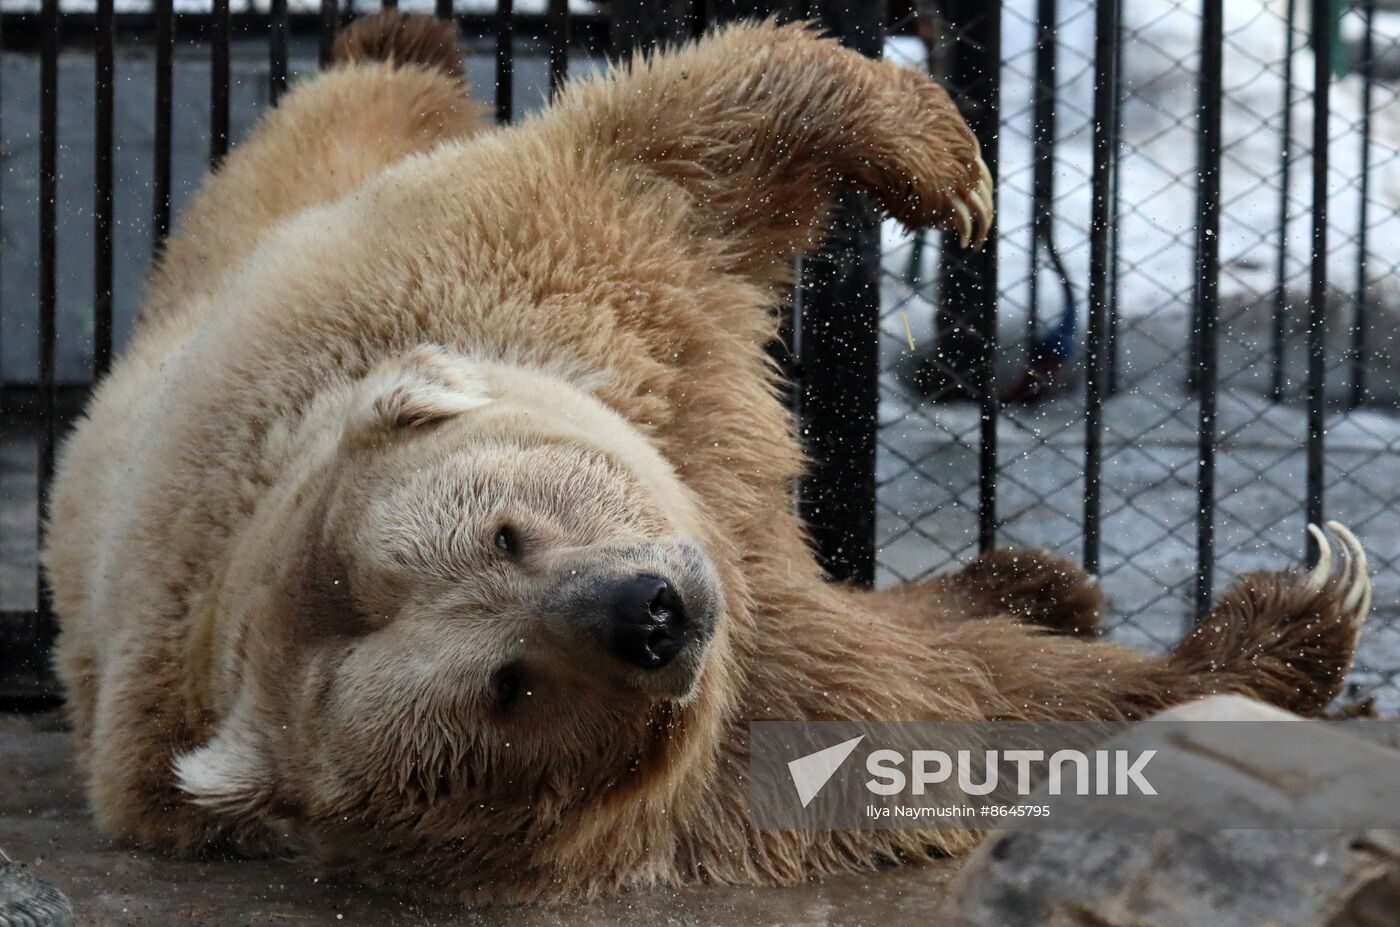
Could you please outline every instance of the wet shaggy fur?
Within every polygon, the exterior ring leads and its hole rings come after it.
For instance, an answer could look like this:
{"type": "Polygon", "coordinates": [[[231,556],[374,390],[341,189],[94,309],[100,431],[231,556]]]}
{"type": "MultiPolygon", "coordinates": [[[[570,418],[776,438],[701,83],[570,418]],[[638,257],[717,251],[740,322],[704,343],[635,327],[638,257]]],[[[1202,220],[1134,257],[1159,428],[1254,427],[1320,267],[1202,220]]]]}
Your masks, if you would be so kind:
{"type": "Polygon", "coordinates": [[[968,849],[976,835],[954,831],[754,831],[746,814],[747,726],[755,719],[1133,718],[1211,692],[1238,692],[1312,712],[1334,695],[1355,644],[1332,585],[1313,594],[1292,574],[1249,577],[1229,591],[1206,625],[1173,653],[1154,658],[1088,637],[1103,603],[1078,568],[1033,552],[997,553],[933,582],[873,594],[824,582],[790,500],[803,462],[765,355],[794,256],[817,243],[834,193],[854,184],[909,226],[954,225],[955,200],[976,183],[976,144],[944,92],[919,73],[861,58],[802,28],[747,25],[566,90],[549,110],[514,127],[487,131],[456,77],[448,27],[385,15],[342,37],[337,66],[291,92],[206,182],[156,268],[138,332],[66,446],[54,487],[45,560],[63,630],[57,656],[97,825],[125,841],[183,852],[296,848],[372,883],[475,903],[578,899],[626,888],[700,881],[771,884],[968,849]],[[577,577],[643,568],[669,574],[713,621],[676,667],[656,675],[624,671],[581,636],[588,590],[577,577]]]}

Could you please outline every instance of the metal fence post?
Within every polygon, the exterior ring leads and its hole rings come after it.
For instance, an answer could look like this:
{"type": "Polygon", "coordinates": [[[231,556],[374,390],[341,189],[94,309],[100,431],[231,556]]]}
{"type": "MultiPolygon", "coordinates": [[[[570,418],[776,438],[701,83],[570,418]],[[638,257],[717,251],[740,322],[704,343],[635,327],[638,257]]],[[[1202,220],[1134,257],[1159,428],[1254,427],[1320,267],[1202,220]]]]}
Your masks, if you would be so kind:
{"type": "MultiPolygon", "coordinates": [[[[981,392],[978,375],[986,350],[979,327],[980,310],[988,295],[984,291],[986,265],[984,256],[995,248],[977,254],[954,246],[942,249],[938,280],[937,349],[920,374],[921,388],[932,400],[978,399],[981,392]]],[[[999,4],[973,0],[950,0],[939,7],[951,33],[945,79],[949,89],[984,147],[995,143],[997,130],[994,100],[987,90],[995,84],[999,61],[993,60],[999,41],[999,4]]]]}
{"type": "MultiPolygon", "coordinates": [[[[984,552],[994,546],[997,532],[997,424],[1001,410],[995,382],[998,288],[997,237],[994,231],[984,249],[974,253],[950,243],[941,250],[936,317],[936,344],[923,357],[917,377],[922,394],[934,401],[972,400],[980,404],[978,510],[978,548],[984,552]]],[[[1000,116],[1001,3],[982,0],[949,0],[939,8],[951,31],[947,83],[981,145],[983,158],[995,178],[997,172],[1000,116]]]]}
{"type": "Polygon", "coordinates": [[[1351,345],[1351,377],[1348,409],[1355,409],[1364,403],[1367,395],[1368,345],[1370,327],[1368,265],[1369,233],[1369,205],[1371,194],[1372,117],[1375,80],[1375,36],[1376,0],[1362,0],[1364,28],[1357,71],[1362,81],[1359,198],[1356,239],[1357,248],[1354,299],[1354,321],[1351,345]]]}
{"type": "Polygon", "coordinates": [[[1197,541],[1195,604],[1198,619],[1208,613],[1212,604],[1215,561],[1215,525],[1218,375],[1218,325],[1219,303],[1222,123],[1223,35],[1223,0],[1206,0],[1202,5],[1201,65],[1198,86],[1198,220],[1196,250],[1196,363],[1193,377],[1199,395],[1197,541]]]}
{"type": "Polygon", "coordinates": [[[878,410],[879,224],[873,209],[863,194],[849,193],[840,198],[824,252],[803,262],[797,315],[802,378],[797,388],[801,435],[811,463],[802,485],[800,508],[825,569],[833,579],[873,583],[875,560],[875,460],[878,410]]]}
{"type": "Polygon", "coordinates": [[[495,118],[498,123],[508,123],[513,119],[514,48],[513,31],[514,17],[513,0],[498,0],[495,17],[495,118]]]}
{"type": "MultiPolygon", "coordinates": [[[[1312,43],[1314,52],[1312,182],[1311,210],[1312,214],[1310,283],[1307,332],[1307,363],[1306,510],[1308,523],[1321,525],[1324,519],[1325,465],[1325,393],[1328,280],[1328,197],[1330,92],[1334,22],[1329,3],[1315,2],[1312,11],[1312,43]]],[[[1307,539],[1308,563],[1315,563],[1320,553],[1310,534],[1307,539]]]]}
{"type": "MultiPolygon", "coordinates": [[[[798,411],[805,446],[812,463],[803,484],[800,509],[810,528],[821,561],[831,578],[872,584],[875,566],[876,490],[875,474],[879,363],[879,224],[875,210],[864,194],[844,194],[835,212],[826,248],[821,254],[803,261],[797,317],[801,380],[797,387],[798,411]]],[[[873,58],[883,51],[886,3],[828,0],[808,7],[842,43],[873,58]]]]}
{"type": "Polygon", "coordinates": [[[1094,64],[1093,143],[1089,281],[1085,360],[1086,415],[1085,420],[1084,517],[1083,561],[1086,571],[1098,575],[1101,567],[1102,476],[1104,423],[1103,410],[1107,367],[1104,354],[1107,333],[1111,255],[1111,183],[1114,161],[1118,155],[1117,70],[1118,57],[1115,51],[1121,14],[1120,0],[1103,0],[1096,8],[1094,64]]]}

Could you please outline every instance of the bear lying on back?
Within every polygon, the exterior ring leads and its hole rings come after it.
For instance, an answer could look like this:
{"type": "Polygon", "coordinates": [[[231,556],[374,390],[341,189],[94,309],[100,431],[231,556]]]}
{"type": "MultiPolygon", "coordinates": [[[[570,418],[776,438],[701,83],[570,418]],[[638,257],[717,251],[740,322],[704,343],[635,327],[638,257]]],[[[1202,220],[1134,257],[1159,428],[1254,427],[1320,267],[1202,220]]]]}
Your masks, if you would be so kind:
{"type": "Polygon", "coordinates": [[[289,94],[206,182],[166,248],[136,335],[65,448],[55,486],[45,559],[63,629],[57,657],[97,823],[109,835],[190,853],[221,845],[250,853],[292,846],[367,880],[472,902],[575,899],[618,888],[699,880],[770,883],[967,848],[974,836],[959,831],[755,831],[746,816],[747,724],[757,718],[1133,718],[1209,692],[1242,692],[1303,712],[1318,712],[1339,690],[1370,595],[1357,547],[1340,574],[1246,576],[1175,652],[1154,658],[1092,639],[1102,602],[1078,568],[1037,552],[995,552],[933,581],[874,593],[824,583],[790,501],[803,462],[765,354],[793,257],[818,243],[833,195],[858,186],[909,227],[941,226],[978,245],[991,228],[991,182],[973,137],[943,91],[919,73],[862,58],[802,28],[749,24],[568,89],[548,111],[513,128],[489,130],[463,92],[452,26],[385,13],[343,33],[333,68],[289,94]]]}

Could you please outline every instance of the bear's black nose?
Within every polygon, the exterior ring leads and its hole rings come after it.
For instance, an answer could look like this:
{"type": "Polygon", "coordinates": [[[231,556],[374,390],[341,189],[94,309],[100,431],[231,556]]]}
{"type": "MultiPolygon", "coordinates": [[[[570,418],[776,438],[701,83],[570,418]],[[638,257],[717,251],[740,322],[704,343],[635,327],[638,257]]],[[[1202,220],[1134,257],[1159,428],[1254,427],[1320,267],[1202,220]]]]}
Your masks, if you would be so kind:
{"type": "Polygon", "coordinates": [[[609,591],[611,611],[611,649],[615,656],[633,665],[648,669],[664,667],[681,651],[686,641],[686,616],[681,595],[666,579],[652,574],[638,574],[629,578],[614,582],[609,591]]]}

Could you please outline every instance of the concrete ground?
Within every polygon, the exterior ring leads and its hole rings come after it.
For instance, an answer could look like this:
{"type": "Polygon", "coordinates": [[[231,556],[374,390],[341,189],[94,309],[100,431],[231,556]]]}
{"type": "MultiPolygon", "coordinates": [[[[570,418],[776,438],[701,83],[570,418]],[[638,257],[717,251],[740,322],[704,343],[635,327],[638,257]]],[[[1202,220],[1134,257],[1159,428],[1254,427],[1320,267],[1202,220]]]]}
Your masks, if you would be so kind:
{"type": "Polygon", "coordinates": [[[190,862],[121,847],[98,835],[87,812],[66,736],[56,715],[0,716],[0,850],[67,894],[76,912],[75,924],[108,927],[175,925],[385,925],[454,925],[532,927],[630,927],[733,925],[809,927],[916,924],[937,927],[943,889],[958,864],[902,868],[871,875],[842,877],[794,888],[768,889],[717,887],[629,894],[595,904],[553,908],[514,908],[480,913],[442,906],[423,906],[318,877],[309,865],[294,861],[190,862]]]}

